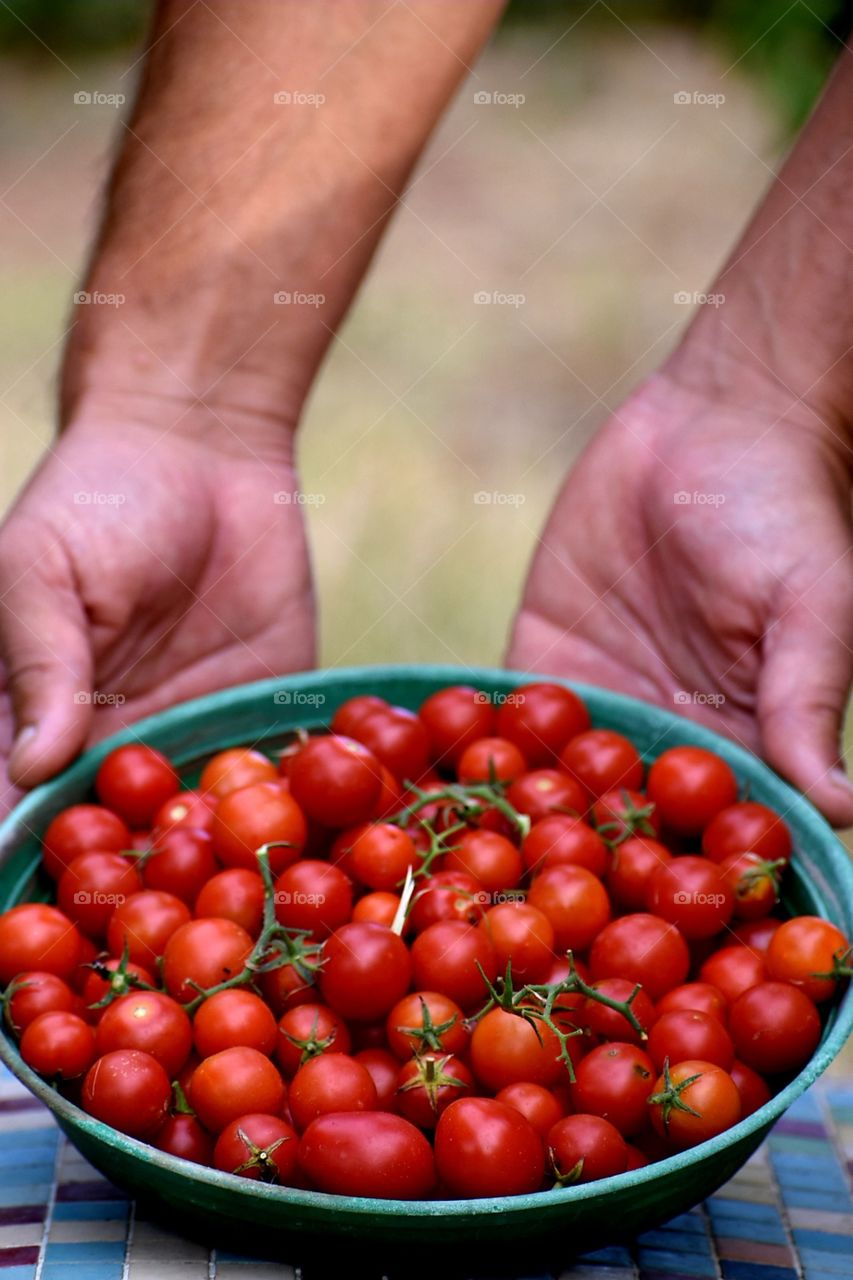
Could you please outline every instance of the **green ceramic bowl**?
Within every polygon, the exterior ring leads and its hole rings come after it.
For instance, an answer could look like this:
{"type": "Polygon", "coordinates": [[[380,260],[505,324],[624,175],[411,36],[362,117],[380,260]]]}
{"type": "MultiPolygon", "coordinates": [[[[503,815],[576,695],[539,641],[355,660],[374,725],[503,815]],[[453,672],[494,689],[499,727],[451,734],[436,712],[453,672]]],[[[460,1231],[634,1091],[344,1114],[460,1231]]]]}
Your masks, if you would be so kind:
{"type": "MultiPolygon", "coordinates": [[[[649,1228],[701,1201],[727,1180],[759,1145],[772,1124],[830,1063],[845,1042],[853,1024],[853,992],[829,1015],[820,1046],[804,1070],[762,1109],[715,1140],[638,1171],[588,1185],[510,1198],[413,1203],[342,1197],[259,1184],[183,1162],[109,1129],[58,1095],[23,1063],[13,1042],[0,1035],[0,1058],[51,1109],[68,1137],[99,1170],[185,1230],[213,1242],[235,1238],[242,1247],[272,1253],[290,1262],[317,1255],[318,1241],[347,1247],[347,1259],[376,1256],[387,1270],[395,1254],[405,1257],[409,1274],[427,1244],[454,1245],[452,1256],[462,1260],[470,1249],[498,1254],[504,1271],[518,1248],[542,1264],[548,1256],[567,1257],[649,1228]]],[[[58,810],[88,797],[99,761],[114,745],[139,738],[167,752],[191,783],[207,756],[228,746],[252,742],[272,748],[295,727],[327,724],[337,706],[352,695],[372,691],[410,709],[445,684],[465,681],[497,696],[530,679],[518,672],[425,666],[400,666],[314,672],[237,688],[175,707],[97,746],[58,778],[28,795],[0,828],[0,909],[47,892],[37,873],[39,837],[58,810]]],[[[659,708],[594,687],[575,686],[589,706],[594,724],[626,732],[649,760],[671,745],[694,744],[715,750],[729,761],[749,795],[783,812],[793,832],[797,854],[792,869],[788,905],[792,910],[822,915],[853,935],[853,868],[842,845],[809,803],[753,756],[707,730],[659,708]]]]}

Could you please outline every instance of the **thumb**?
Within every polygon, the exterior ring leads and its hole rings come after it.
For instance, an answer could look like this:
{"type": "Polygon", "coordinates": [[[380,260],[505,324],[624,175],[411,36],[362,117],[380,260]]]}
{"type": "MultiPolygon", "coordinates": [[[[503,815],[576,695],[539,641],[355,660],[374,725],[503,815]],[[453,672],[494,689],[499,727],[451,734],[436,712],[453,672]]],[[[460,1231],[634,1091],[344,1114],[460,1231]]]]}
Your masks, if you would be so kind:
{"type": "Polygon", "coordinates": [[[766,758],[817,806],[834,826],[853,826],[853,786],[842,764],[841,731],[853,674],[853,653],[847,641],[853,632],[853,596],[846,556],[783,615],[765,637],[764,663],[758,690],[758,720],[766,758]]]}
{"type": "Polygon", "coordinates": [[[20,559],[0,552],[0,645],[15,722],[15,736],[8,764],[9,776],[13,782],[29,787],[48,778],[67,764],[86,742],[92,715],[92,660],[85,610],[64,573],[58,574],[43,560],[34,559],[38,551],[31,550],[22,566],[20,559]]]}

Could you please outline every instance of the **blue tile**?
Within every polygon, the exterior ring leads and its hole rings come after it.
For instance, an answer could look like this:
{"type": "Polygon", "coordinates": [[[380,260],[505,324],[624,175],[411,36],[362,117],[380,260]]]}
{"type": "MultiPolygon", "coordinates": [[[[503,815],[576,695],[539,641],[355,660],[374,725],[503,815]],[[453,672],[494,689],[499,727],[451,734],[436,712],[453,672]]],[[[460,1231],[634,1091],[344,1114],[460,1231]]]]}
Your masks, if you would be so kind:
{"type": "Polygon", "coordinates": [[[16,1186],[6,1186],[0,1185],[0,1206],[46,1203],[49,1197],[51,1188],[51,1179],[37,1183],[26,1183],[16,1186]]]}
{"type": "Polygon", "coordinates": [[[58,1262],[46,1262],[41,1275],[41,1280],[122,1280],[123,1262],[104,1264],[90,1262],[80,1263],[58,1262]]]}
{"type": "Polygon", "coordinates": [[[811,1267],[813,1266],[837,1278],[841,1276],[848,1280],[851,1273],[850,1254],[849,1249],[846,1255],[809,1248],[803,1248],[798,1250],[801,1262],[807,1275],[811,1277],[811,1267]]]}
{"type": "Polygon", "coordinates": [[[642,1250],[653,1248],[692,1255],[711,1255],[711,1246],[707,1234],[703,1231],[699,1233],[680,1230],[673,1230],[668,1226],[644,1233],[638,1237],[637,1246],[642,1250]]]}
{"type": "Polygon", "coordinates": [[[1,1280],[33,1280],[36,1270],[35,1265],[28,1265],[17,1265],[0,1269],[1,1280]]]}
{"type": "Polygon", "coordinates": [[[102,1241],[49,1243],[46,1250],[46,1261],[53,1263],[65,1262],[74,1263],[91,1263],[119,1261],[123,1263],[126,1250],[126,1241],[102,1241]]]}
{"type": "Polygon", "coordinates": [[[716,1264],[710,1256],[703,1257],[662,1249],[648,1249],[640,1247],[637,1254],[641,1269],[664,1272],[668,1270],[680,1276],[717,1277],[716,1264]]]}
{"type": "Polygon", "coordinates": [[[723,1261],[721,1264],[723,1280],[798,1280],[797,1274],[793,1269],[786,1267],[779,1267],[766,1264],[741,1261],[723,1261]]]}
{"type": "Polygon", "coordinates": [[[778,1223],[779,1219],[776,1206],[727,1198],[722,1193],[715,1196],[706,1202],[706,1207],[713,1222],[719,1216],[748,1219],[750,1226],[754,1222],[778,1223]]]}
{"type": "Polygon", "coordinates": [[[81,1202],[57,1203],[54,1208],[53,1217],[56,1221],[74,1220],[104,1220],[127,1219],[130,1208],[129,1202],[123,1201],[85,1201],[81,1202]]]}
{"type": "Polygon", "coordinates": [[[601,1266],[619,1266],[633,1268],[632,1260],[627,1247],[614,1245],[597,1250],[591,1253],[584,1254],[578,1261],[583,1263],[601,1266]]]}

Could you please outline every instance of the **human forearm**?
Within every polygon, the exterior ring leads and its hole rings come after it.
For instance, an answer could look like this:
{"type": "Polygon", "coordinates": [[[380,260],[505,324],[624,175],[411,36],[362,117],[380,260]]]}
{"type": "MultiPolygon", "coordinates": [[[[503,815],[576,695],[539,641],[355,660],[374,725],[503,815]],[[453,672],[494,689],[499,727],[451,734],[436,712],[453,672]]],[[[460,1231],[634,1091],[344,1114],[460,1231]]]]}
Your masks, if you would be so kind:
{"type": "Polygon", "coordinates": [[[110,401],[174,400],[190,426],[195,412],[182,407],[199,399],[220,414],[236,409],[292,424],[335,328],[344,315],[428,133],[498,18],[504,0],[474,0],[464,5],[428,0],[390,7],[382,0],[272,0],[268,2],[163,0],[159,8],[138,100],[110,187],[104,226],[85,287],[88,293],[123,295],[120,308],[78,305],[63,376],[63,417],[66,421],[87,406],[109,413],[110,401]],[[276,294],[323,296],[323,303],[275,303],[276,294]],[[287,104],[273,100],[282,91],[296,99],[287,104]]]}

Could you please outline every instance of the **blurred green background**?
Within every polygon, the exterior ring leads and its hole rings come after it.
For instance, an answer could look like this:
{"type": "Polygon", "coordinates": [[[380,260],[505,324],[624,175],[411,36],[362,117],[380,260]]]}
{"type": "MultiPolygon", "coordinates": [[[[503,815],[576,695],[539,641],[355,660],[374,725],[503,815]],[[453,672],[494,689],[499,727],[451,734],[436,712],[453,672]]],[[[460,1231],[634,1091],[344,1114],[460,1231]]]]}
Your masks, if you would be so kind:
{"type": "MultiPolygon", "coordinates": [[[[303,487],[327,495],[323,506],[308,509],[323,612],[322,659],[325,663],[393,660],[498,661],[536,533],[568,464],[605,415],[672,347],[690,314],[673,296],[706,289],[820,88],[853,15],[851,3],[717,0],[565,3],[516,0],[488,52],[440,126],[312,398],[301,442],[303,487]],[[523,107],[477,107],[471,87],[525,94],[523,107]],[[678,90],[726,93],[723,106],[672,107],[678,90]],[[525,294],[524,306],[476,306],[472,295],[478,290],[525,294]],[[473,492],[483,489],[523,494],[520,506],[474,504],[473,492]]],[[[114,107],[73,108],[74,89],[128,92],[148,9],[130,0],[5,0],[0,7],[0,112],[4,137],[0,157],[0,396],[3,504],[9,503],[46,446],[52,432],[55,375],[73,289],[92,233],[117,132],[114,107]]]]}

